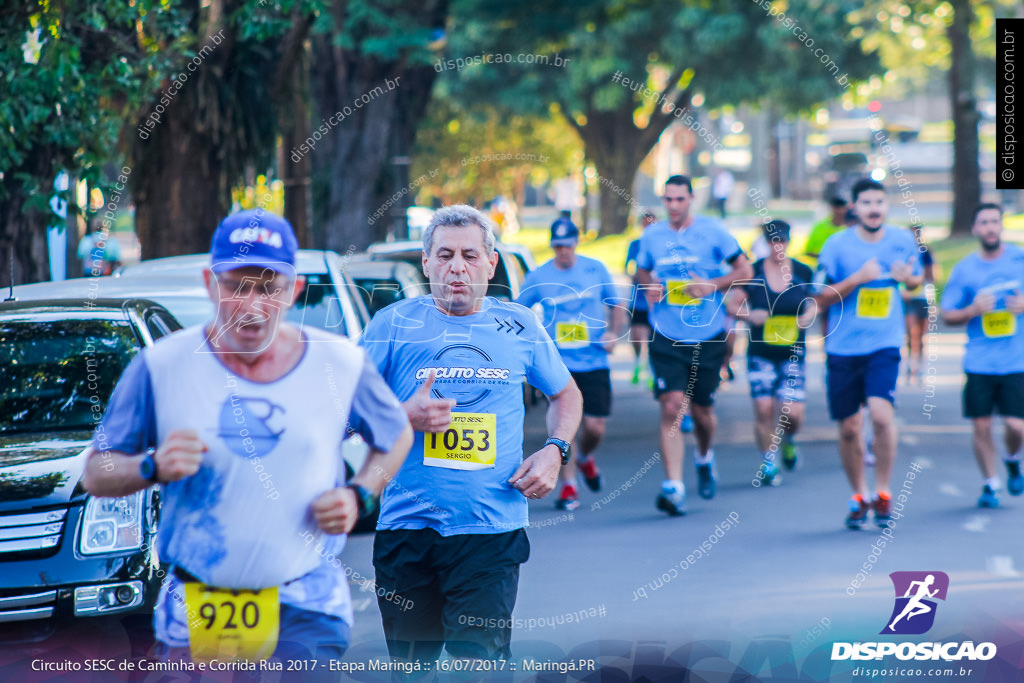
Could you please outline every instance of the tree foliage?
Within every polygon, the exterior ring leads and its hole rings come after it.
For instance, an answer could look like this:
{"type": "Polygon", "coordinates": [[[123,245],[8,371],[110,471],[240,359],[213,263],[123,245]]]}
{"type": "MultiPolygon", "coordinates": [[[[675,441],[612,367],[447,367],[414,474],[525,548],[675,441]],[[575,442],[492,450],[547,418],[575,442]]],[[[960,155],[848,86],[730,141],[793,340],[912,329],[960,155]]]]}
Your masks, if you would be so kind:
{"type": "MultiPolygon", "coordinates": [[[[669,3],[654,1],[595,1],[551,6],[534,0],[507,4],[493,0],[465,0],[455,3],[452,55],[470,56],[485,53],[539,53],[568,60],[563,67],[524,65],[519,62],[475,65],[459,70],[455,90],[468,101],[485,97],[517,111],[542,111],[553,101],[584,142],[587,156],[601,175],[620,187],[630,187],[635,170],[666,128],[677,120],[691,126],[691,100],[698,92],[709,107],[743,103],[770,103],[784,111],[802,111],[842,92],[848,83],[864,79],[879,68],[876,56],[864,53],[844,17],[861,3],[844,0],[797,0],[781,3],[722,0],[718,2],[669,3]],[[636,85],[627,89],[616,76],[631,80],[636,85]]],[[[623,198],[602,196],[602,233],[624,230],[628,208],[623,198]]]]}
{"type": "Polygon", "coordinates": [[[467,111],[449,97],[437,94],[431,102],[428,115],[419,128],[411,173],[418,190],[418,203],[427,204],[436,199],[446,204],[474,200],[479,203],[499,195],[511,196],[522,203],[526,184],[541,186],[579,169],[583,161],[582,144],[574,132],[556,112],[549,112],[547,116],[514,113],[481,102],[467,111]]]}
{"type": "Polygon", "coordinates": [[[139,0],[132,4],[82,0],[78,1],[21,2],[6,5],[0,18],[0,81],[4,95],[0,99],[0,233],[0,276],[6,282],[10,276],[8,250],[15,250],[15,281],[35,281],[49,276],[45,244],[45,227],[63,222],[48,207],[56,175],[62,170],[95,186],[104,186],[103,165],[122,160],[124,127],[172,54],[183,42],[180,18],[172,7],[164,9],[159,1],[139,0]]]}

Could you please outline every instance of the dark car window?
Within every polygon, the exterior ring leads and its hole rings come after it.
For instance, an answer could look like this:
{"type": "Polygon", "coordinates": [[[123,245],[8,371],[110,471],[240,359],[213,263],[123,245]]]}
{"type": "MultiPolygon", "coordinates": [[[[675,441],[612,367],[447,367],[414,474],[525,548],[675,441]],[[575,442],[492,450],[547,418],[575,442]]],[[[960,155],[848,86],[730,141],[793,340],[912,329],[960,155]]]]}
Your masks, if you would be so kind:
{"type": "Polygon", "coordinates": [[[490,281],[486,295],[507,301],[512,299],[512,292],[510,284],[509,275],[506,269],[505,259],[499,257],[493,278],[490,281]]]}
{"type": "Polygon", "coordinates": [[[387,306],[405,298],[402,287],[398,281],[393,279],[354,278],[355,283],[362,298],[371,316],[387,306]]]}
{"type": "Polygon", "coordinates": [[[306,282],[294,306],[288,310],[285,317],[288,321],[301,325],[309,325],[348,337],[348,332],[341,306],[336,295],[336,290],[328,273],[305,273],[306,282]]]}
{"type": "Polygon", "coordinates": [[[102,415],[114,386],[127,364],[138,351],[138,342],[127,320],[66,319],[57,321],[10,320],[0,321],[0,433],[31,432],[76,429],[91,429],[102,415]]]}

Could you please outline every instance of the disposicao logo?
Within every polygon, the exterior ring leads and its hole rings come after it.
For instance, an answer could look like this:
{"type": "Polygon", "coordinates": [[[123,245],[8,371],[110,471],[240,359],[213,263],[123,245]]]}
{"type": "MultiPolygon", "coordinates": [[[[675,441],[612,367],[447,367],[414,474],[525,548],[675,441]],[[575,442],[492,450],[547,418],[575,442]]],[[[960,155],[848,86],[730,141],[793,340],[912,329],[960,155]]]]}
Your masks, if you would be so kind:
{"type": "MultiPolygon", "coordinates": [[[[930,630],[934,623],[939,600],[945,601],[949,585],[949,575],[938,571],[905,571],[890,573],[895,592],[895,603],[881,635],[921,635],[930,630]]],[[[831,660],[879,660],[886,656],[894,656],[900,660],[939,660],[948,661],[965,660],[972,661],[993,659],[998,651],[992,642],[975,643],[971,641],[957,642],[834,642],[831,655],[831,660]]]]}
{"type": "Polygon", "coordinates": [[[893,582],[896,595],[894,608],[887,624],[879,634],[917,635],[926,633],[933,626],[937,607],[937,600],[945,601],[949,584],[948,574],[937,571],[921,572],[903,571],[890,573],[890,578],[893,582]]]}

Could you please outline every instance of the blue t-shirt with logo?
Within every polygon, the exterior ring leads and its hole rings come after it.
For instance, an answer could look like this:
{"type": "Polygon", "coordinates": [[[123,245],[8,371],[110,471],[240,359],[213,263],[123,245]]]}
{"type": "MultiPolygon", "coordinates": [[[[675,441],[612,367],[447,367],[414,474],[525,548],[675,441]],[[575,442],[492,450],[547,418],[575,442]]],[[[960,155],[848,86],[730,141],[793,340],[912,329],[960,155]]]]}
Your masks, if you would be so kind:
{"type": "Polygon", "coordinates": [[[1024,250],[1018,244],[1004,244],[1002,255],[994,260],[983,260],[978,253],[970,254],[954,266],[942,296],[941,305],[942,310],[958,310],[970,305],[978,294],[989,293],[996,297],[993,312],[970,319],[967,324],[967,341],[963,364],[965,372],[1000,375],[1024,372],[1024,314],[1014,315],[1005,309],[1007,296],[1024,294],[1024,250]]]}
{"type": "Polygon", "coordinates": [[[651,272],[654,279],[665,287],[664,295],[649,314],[651,325],[656,332],[673,340],[692,343],[713,338],[725,329],[726,317],[723,294],[718,291],[703,299],[692,299],[684,294],[685,284],[693,280],[708,281],[728,271],[728,264],[743,253],[737,241],[716,219],[704,216],[695,216],[689,227],[676,231],[666,220],[647,226],[641,238],[637,262],[638,267],[651,272]]]}
{"type": "Polygon", "coordinates": [[[402,402],[407,400],[435,373],[431,391],[434,398],[456,400],[451,428],[440,434],[416,432],[414,443],[402,468],[384,490],[377,529],[434,529],[442,535],[505,533],[528,525],[528,500],[507,481],[523,461],[524,413],[522,386],[524,380],[549,396],[561,392],[572,379],[555,346],[533,312],[518,304],[485,297],[478,312],[463,316],[450,316],[437,309],[431,296],[402,300],[376,313],[360,340],[387,383],[402,402]]]}
{"type": "Polygon", "coordinates": [[[828,330],[825,339],[825,353],[837,355],[865,355],[886,348],[901,348],[905,332],[904,309],[897,281],[890,276],[893,263],[910,261],[913,274],[918,275],[922,272],[919,249],[912,233],[905,229],[889,226],[882,226],[883,234],[878,242],[870,243],[862,240],[857,228],[850,228],[830,236],[822,249],[819,259],[819,271],[824,274],[826,285],[843,281],[852,275],[874,257],[880,266],[880,278],[859,286],[843,299],[829,307],[828,330]]]}
{"type": "Polygon", "coordinates": [[[607,320],[608,308],[625,304],[618,295],[608,270],[601,262],[578,254],[575,263],[569,270],[558,267],[553,260],[532,271],[526,276],[517,303],[529,308],[539,303],[543,310],[542,322],[548,334],[554,341],[568,369],[573,372],[584,372],[609,368],[608,355],[601,342],[601,337],[608,329],[607,320]]]}

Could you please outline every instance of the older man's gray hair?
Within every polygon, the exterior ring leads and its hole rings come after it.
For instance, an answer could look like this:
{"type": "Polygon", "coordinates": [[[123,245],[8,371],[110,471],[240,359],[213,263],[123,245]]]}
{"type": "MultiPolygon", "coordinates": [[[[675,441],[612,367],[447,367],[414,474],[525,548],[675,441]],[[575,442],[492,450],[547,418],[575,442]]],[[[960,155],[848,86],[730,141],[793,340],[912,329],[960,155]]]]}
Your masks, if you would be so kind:
{"type": "Polygon", "coordinates": [[[462,227],[475,225],[482,230],[485,249],[488,257],[494,253],[495,247],[495,235],[493,222],[483,213],[471,206],[463,204],[456,204],[438,209],[433,216],[430,223],[423,233],[423,250],[427,255],[431,255],[434,233],[436,228],[449,226],[462,227]]]}

